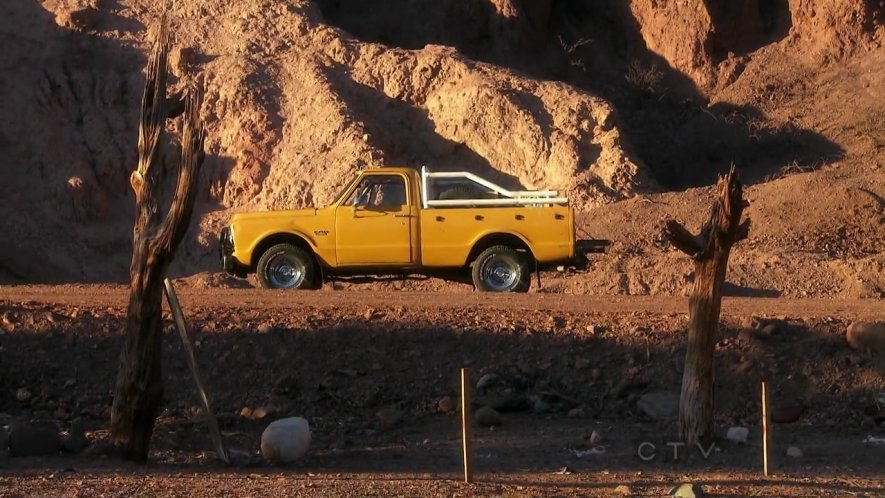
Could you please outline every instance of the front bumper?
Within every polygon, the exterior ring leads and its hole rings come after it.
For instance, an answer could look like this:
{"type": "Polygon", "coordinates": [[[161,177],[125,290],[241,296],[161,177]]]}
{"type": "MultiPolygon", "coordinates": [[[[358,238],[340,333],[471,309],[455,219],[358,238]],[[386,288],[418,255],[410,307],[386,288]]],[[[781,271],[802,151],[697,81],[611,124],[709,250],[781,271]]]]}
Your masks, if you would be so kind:
{"type": "Polygon", "coordinates": [[[219,257],[221,261],[223,269],[228,273],[240,277],[245,277],[248,272],[248,267],[240,262],[233,256],[234,248],[233,236],[230,227],[226,227],[221,230],[219,237],[219,257]]]}

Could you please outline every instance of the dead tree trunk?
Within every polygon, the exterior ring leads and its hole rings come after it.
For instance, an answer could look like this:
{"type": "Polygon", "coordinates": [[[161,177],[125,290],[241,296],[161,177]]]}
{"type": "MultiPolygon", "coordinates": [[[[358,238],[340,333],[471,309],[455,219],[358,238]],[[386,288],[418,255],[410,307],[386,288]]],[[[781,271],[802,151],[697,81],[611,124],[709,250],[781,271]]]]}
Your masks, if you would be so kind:
{"type": "Polygon", "coordinates": [[[192,214],[199,171],[204,158],[204,133],[199,117],[200,97],[198,91],[187,91],[184,100],[182,154],[175,191],[168,211],[162,219],[158,208],[159,184],[163,179],[160,148],[164,128],[170,106],[166,96],[167,64],[167,31],[165,16],[148,62],[145,89],[143,96],[138,148],[139,156],[137,169],[131,174],[130,182],[136,197],[136,217],[133,232],[133,254],[130,270],[130,293],[126,322],[125,342],[121,354],[115,395],[111,416],[111,434],[113,443],[127,458],[139,461],[146,460],[153,427],[162,393],[161,375],[162,297],[164,276],[177,246],[187,230],[192,214]]]}
{"type": "Polygon", "coordinates": [[[747,237],[749,229],[749,219],[741,222],[742,212],[746,204],[743,198],[742,187],[733,168],[717,183],[718,197],[713,206],[710,218],[703,226],[698,236],[693,235],[673,219],[666,222],[666,235],[673,246],[692,257],[695,262],[694,284],[690,299],[690,319],[688,329],[688,341],[680,400],[679,431],[681,439],[688,444],[694,444],[712,435],[713,421],[714,346],[718,329],[723,284],[725,279],[730,251],[733,244],[747,237]]]}

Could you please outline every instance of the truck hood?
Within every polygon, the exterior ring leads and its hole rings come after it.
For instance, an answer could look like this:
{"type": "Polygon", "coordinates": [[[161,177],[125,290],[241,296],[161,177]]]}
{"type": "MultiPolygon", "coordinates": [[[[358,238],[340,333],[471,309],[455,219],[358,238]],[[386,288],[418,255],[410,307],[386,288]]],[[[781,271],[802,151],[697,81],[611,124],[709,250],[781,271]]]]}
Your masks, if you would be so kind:
{"type": "Polygon", "coordinates": [[[250,221],[270,219],[285,218],[301,217],[316,216],[318,209],[314,208],[308,208],[306,209],[280,211],[273,211],[249,213],[244,213],[234,214],[231,219],[231,224],[241,221],[250,221]]]}

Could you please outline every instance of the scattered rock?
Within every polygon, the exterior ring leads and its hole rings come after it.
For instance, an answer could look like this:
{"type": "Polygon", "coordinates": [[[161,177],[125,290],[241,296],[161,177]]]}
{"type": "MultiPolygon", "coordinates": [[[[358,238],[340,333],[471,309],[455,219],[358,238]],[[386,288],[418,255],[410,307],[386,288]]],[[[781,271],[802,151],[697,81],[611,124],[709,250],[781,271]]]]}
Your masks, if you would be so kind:
{"type": "Polygon", "coordinates": [[[230,464],[238,467],[250,465],[255,463],[256,458],[254,454],[245,450],[234,448],[226,448],[230,464]]]}
{"type": "Polygon", "coordinates": [[[533,394],[528,397],[531,408],[532,413],[537,414],[542,414],[549,413],[552,411],[550,403],[545,400],[543,396],[535,394],[533,394]]]}
{"type": "Polygon", "coordinates": [[[787,326],[786,320],[781,318],[763,317],[754,316],[743,321],[742,325],[744,328],[753,329],[763,332],[768,335],[775,334],[786,330],[787,326]]]}
{"type": "Polygon", "coordinates": [[[700,485],[693,483],[683,483],[673,487],[669,491],[669,495],[675,498],[703,498],[704,494],[700,485]]]}
{"type": "Polygon", "coordinates": [[[192,405],[184,411],[184,415],[186,415],[190,420],[195,421],[202,420],[205,416],[204,410],[203,410],[202,406],[192,405]]]}
{"type": "Polygon", "coordinates": [[[590,365],[590,361],[588,359],[584,358],[579,358],[575,360],[575,368],[579,370],[587,369],[590,365]]]}
{"type": "Polygon", "coordinates": [[[575,457],[579,459],[590,457],[600,457],[606,454],[606,448],[601,446],[597,446],[586,450],[571,450],[575,457]]]}
{"type": "Polygon", "coordinates": [[[566,475],[573,474],[574,470],[567,466],[565,466],[558,470],[558,471],[554,472],[554,474],[562,475],[566,475]]]}
{"type": "Polygon", "coordinates": [[[11,456],[31,456],[48,455],[58,453],[60,449],[60,444],[56,428],[46,424],[33,425],[19,424],[11,427],[9,435],[9,451],[11,456]]]}
{"type": "Polygon", "coordinates": [[[769,323],[760,329],[761,333],[766,336],[772,336],[777,334],[781,331],[781,327],[774,323],[769,323]]]}
{"type": "Polygon", "coordinates": [[[749,429],[745,427],[732,427],[727,430],[726,439],[729,441],[740,444],[746,444],[749,433],[749,429]]]}
{"type": "Polygon", "coordinates": [[[803,456],[803,452],[802,451],[799,447],[795,446],[789,446],[786,451],[786,455],[792,458],[798,458],[803,456]]]}
{"type": "Polygon", "coordinates": [[[500,378],[497,374],[493,373],[487,373],[480,377],[481,378],[477,381],[476,388],[478,390],[483,390],[499,382],[500,378]]]}
{"type": "Polygon", "coordinates": [[[25,402],[29,401],[32,397],[32,393],[26,388],[19,388],[16,392],[15,396],[16,396],[17,401],[21,402],[25,402]]]}
{"type": "Polygon", "coordinates": [[[644,394],[637,402],[637,406],[652,419],[657,420],[662,420],[673,419],[678,415],[680,398],[678,393],[666,391],[658,391],[644,394]]]}
{"type": "Polygon", "coordinates": [[[848,344],[854,349],[863,351],[868,349],[876,351],[880,353],[885,353],[885,322],[854,322],[848,327],[846,336],[848,344]]]}
{"type": "Polygon", "coordinates": [[[262,456],[268,461],[285,463],[292,462],[304,456],[310,447],[311,437],[308,421],[300,417],[291,417],[274,421],[266,428],[262,434],[260,446],[262,456]]]}
{"type": "Polygon", "coordinates": [[[437,406],[439,411],[443,413],[450,413],[454,411],[455,407],[455,403],[453,399],[449,396],[443,396],[438,402],[437,406]]]}
{"type": "Polygon", "coordinates": [[[567,321],[562,317],[556,316],[552,316],[548,318],[548,327],[555,329],[561,329],[567,325],[567,321]]]}
{"type": "Polygon", "coordinates": [[[480,426],[487,427],[500,426],[502,423],[502,418],[499,412],[488,406],[484,406],[477,410],[474,416],[475,423],[480,426]]]}
{"type": "Polygon", "coordinates": [[[8,312],[0,315],[0,323],[6,331],[11,332],[15,330],[15,324],[12,319],[8,312]]]}
{"type": "Polygon", "coordinates": [[[627,496],[632,496],[633,494],[632,488],[630,486],[622,484],[622,485],[617,486],[614,490],[615,493],[621,494],[627,496]]]}
{"type": "Polygon", "coordinates": [[[252,409],[251,418],[255,420],[261,420],[270,416],[274,413],[273,408],[268,406],[262,406],[252,409]]]}
{"type": "Polygon", "coordinates": [[[263,323],[258,327],[257,332],[261,334],[267,334],[273,331],[275,327],[274,326],[273,324],[269,322],[264,322],[266,323],[263,323]]]}
{"type": "Polygon", "coordinates": [[[69,453],[80,453],[88,447],[90,443],[85,432],[85,421],[79,417],[72,422],[68,437],[63,440],[61,444],[62,451],[69,453]]]}
{"type": "Polygon", "coordinates": [[[791,423],[797,421],[803,412],[805,407],[800,403],[796,402],[797,403],[789,403],[776,406],[772,409],[771,416],[772,423],[791,423]]]}
{"type": "Polygon", "coordinates": [[[253,411],[250,407],[246,406],[242,408],[240,412],[240,416],[244,418],[252,418],[253,411]]]}
{"type": "Polygon", "coordinates": [[[591,371],[591,379],[595,381],[600,379],[602,375],[601,370],[597,368],[593,368],[591,371]]]}
{"type": "Polygon", "coordinates": [[[862,442],[863,444],[878,445],[885,445],[885,437],[875,437],[871,435],[867,435],[862,442]]]}
{"type": "Polygon", "coordinates": [[[593,430],[590,436],[589,441],[592,446],[596,446],[602,443],[605,439],[601,432],[597,431],[598,430],[593,430]]]}
{"type": "Polygon", "coordinates": [[[396,426],[402,419],[403,415],[401,411],[392,407],[388,407],[380,410],[376,413],[376,418],[381,429],[390,429],[396,426]]]}
{"type": "Polygon", "coordinates": [[[568,415],[567,413],[568,418],[583,418],[584,416],[584,412],[583,408],[579,407],[577,407],[570,410],[569,409],[568,415]]]}
{"type": "Polygon", "coordinates": [[[754,329],[746,328],[742,328],[738,333],[737,337],[739,341],[745,344],[752,344],[756,338],[756,334],[754,329]]]}

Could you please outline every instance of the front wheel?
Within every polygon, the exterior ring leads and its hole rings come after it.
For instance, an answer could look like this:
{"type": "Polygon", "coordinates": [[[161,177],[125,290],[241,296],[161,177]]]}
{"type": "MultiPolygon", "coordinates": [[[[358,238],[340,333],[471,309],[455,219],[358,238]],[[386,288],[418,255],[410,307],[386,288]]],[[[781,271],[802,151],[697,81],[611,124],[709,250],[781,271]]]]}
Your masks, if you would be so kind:
{"type": "Polygon", "coordinates": [[[527,292],[530,286],[530,275],[527,255],[516,251],[510,247],[502,245],[497,245],[484,250],[474,261],[472,269],[472,279],[477,290],[489,292],[527,292]]]}
{"type": "Polygon", "coordinates": [[[273,289],[309,289],[315,286],[316,263],[311,255],[302,248],[289,244],[276,244],[270,248],[260,257],[256,269],[258,280],[261,287],[273,289]]]}

